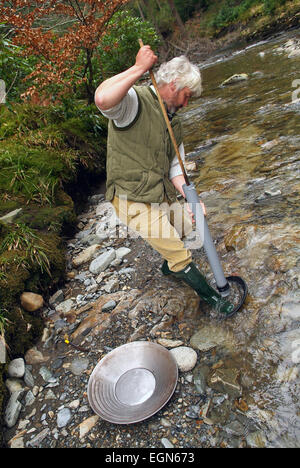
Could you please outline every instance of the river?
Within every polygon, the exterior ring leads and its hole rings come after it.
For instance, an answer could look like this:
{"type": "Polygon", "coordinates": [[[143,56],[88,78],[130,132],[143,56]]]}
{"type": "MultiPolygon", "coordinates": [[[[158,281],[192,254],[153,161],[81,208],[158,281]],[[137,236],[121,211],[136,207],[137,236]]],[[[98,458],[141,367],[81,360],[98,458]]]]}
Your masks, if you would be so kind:
{"type": "MultiPolygon", "coordinates": [[[[299,41],[299,30],[279,35],[275,38],[218,56],[199,64],[202,72],[204,92],[200,98],[194,101],[181,113],[184,129],[187,160],[195,162],[198,168],[190,175],[207,207],[207,219],[226,274],[238,274],[248,283],[249,295],[243,310],[223,324],[235,337],[230,356],[226,356],[240,369],[248,407],[247,417],[256,422],[266,436],[266,445],[270,447],[300,447],[299,371],[300,355],[300,296],[299,292],[300,274],[299,244],[300,196],[300,57],[289,57],[291,40],[299,41]],[[249,79],[227,86],[220,86],[223,81],[233,75],[246,73],[249,79]]],[[[203,253],[194,252],[208,277],[213,279],[203,253]]],[[[196,326],[200,327],[212,321],[212,317],[202,317],[196,326]]]]}

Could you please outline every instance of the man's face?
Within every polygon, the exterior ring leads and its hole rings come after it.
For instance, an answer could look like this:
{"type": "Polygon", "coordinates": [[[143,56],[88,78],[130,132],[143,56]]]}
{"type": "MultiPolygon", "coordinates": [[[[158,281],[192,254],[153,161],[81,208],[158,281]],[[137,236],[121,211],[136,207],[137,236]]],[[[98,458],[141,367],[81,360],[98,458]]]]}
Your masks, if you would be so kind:
{"type": "Polygon", "coordinates": [[[188,106],[189,100],[192,96],[192,94],[191,90],[187,87],[184,88],[180,90],[177,90],[175,85],[172,82],[169,86],[169,95],[167,100],[166,98],[166,101],[169,111],[173,113],[177,112],[180,108],[188,106]]]}

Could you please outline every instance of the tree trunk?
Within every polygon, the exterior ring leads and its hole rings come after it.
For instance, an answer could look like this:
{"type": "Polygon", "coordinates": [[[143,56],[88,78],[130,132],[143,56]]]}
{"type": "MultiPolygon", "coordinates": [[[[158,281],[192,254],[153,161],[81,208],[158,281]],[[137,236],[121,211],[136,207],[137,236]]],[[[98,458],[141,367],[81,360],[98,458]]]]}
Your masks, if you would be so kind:
{"type": "Polygon", "coordinates": [[[174,0],[168,0],[168,1],[171,11],[175,17],[176,19],[176,21],[179,27],[183,34],[184,32],[185,34],[185,28],[184,24],[182,20],[174,3],[174,0]]]}
{"type": "Polygon", "coordinates": [[[141,6],[139,0],[137,0],[137,6],[141,17],[144,22],[146,19],[145,17],[141,6]]]}
{"type": "Polygon", "coordinates": [[[155,17],[155,13],[153,12],[153,8],[149,2],[148,1],[147,5],[145,0],[140,0],[145,9],[147,13],[147,16],[149,16],[152,23],[156,32],[163,42],[163,37],[155,17]]]}

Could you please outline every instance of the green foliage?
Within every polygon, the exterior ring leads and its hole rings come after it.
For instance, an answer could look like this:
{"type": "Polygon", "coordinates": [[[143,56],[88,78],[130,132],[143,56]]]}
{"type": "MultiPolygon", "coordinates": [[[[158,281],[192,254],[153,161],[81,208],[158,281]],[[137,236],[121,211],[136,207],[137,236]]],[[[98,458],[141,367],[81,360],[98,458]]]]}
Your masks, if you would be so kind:
{"type": "Polygon", "coordinates": [[[158,47],[160,42],[159,38],[150,22],[144,22],[139,18],[132,16],[129,12],[124,10],[115,14],[110,22],[108,33],[105,35],[97,52],[100,58],[100,67],[104,78],[123,71],[135,63],[135,58],[139,48],[138,38],[142,38],[144,43],[150,45],[154,50],[158,47]]]}
{"type": "Polygon", "coordinates": [[[6,90],[7,94],[6,99],[9,102],[16,101],[20,101],[20,95],[24,92],[28,85],[29,84],[24,82],[24,78],[32,72],[37,61],[36,57],[31,57],[27,58],[22,55],[23,51],[21,47],[14,45],[12,41],[7,37],[9,34],[5,25],[0,23],[0,79],[4,80],[6,84],[6,90]]]}
{"type": "Polygon", "coordinates": [[[251,8],[257,6],[261,6],[261,13],[267,15],[273,15],[277,8],[285,4],[287,0],[244,0],[240,1],[232,0],[225,0],[220,6],[210,23],[211,27],[218,30],[226,27],[233,23],[239,21],[243,18],[245,14],[251,12],[251,8]]]}
{"type": "Polygon", "coordinates": [[[37,264],[43,274],[45,271],[51,277],[50,266],[48,258],[48,249],[43,240],[39,238],[38,233],[22,223],[15,225],[13,230],[9,231],[0,244],[0,254],[6,251],[10,251],[12,250],[24,252],[24,257],[17,257],[20,261],[19,267],[20,266],[28,268],[32,264],[37,264]]]}
{"type": "Polygon", "coordinates": [[[273,15],[275,12],[277,7],[285,4],[287,0],[264,0],[263,3],[264,9],[264,13],[268,15],[273,15]]]}
{"type": "Polygon", "coordinates": [[[27,105],[18,105],[14,107],[14,113],[10,113],[4,106],[0,115],[0,140],[2,140],[0,148],[0,192],[16,196],[23,195],[27,203],[34,202],[41,206],[50,205],[55,205],[59,190],[64,184],[75,181],[80,167],[100,173],[104,172],[105,160],[107,125],[106,121],[94,106],[82,105],[77,103],[67,107],[61,106],[47,108],[27,105]]]}

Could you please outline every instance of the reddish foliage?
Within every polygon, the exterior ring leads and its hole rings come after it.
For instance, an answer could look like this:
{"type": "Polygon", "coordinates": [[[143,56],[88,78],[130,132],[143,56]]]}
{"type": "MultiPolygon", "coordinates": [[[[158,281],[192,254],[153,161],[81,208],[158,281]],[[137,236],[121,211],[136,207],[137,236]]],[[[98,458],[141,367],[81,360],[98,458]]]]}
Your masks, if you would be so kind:
{"type": "Polygon", "coordinates": [[[93,71],[91,59],[102,37],[106,33],[108,22],[114,13],[130,0],[87,0],[83,1],[75,0],[50,0],[46,1],[38,0],[10,0],[9,2],[1,1],[0,6],[0,23],[6,23],[14,30],[13,39],[15,44],[25,47],[24,52],[26,56],[33,55],[37,56],[39,61],[34,70],[27,78],[33,79],[34,85],[27,90],[23,97],[35,96],[52,84],[60,84],[67,91],[72,91],[74,85],[85,82],[87,87],[87,91],[92,95],[92,89],[93,71]],[[85,55],[85,63],[80,67],[74,65],[83,50],[85,55]],[[59,26],[64,28],[59,34],[55,31],[59,26]],[[51,18],[51,27],[49,22],[51,18]]]}

